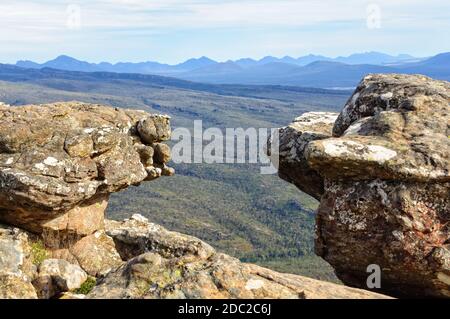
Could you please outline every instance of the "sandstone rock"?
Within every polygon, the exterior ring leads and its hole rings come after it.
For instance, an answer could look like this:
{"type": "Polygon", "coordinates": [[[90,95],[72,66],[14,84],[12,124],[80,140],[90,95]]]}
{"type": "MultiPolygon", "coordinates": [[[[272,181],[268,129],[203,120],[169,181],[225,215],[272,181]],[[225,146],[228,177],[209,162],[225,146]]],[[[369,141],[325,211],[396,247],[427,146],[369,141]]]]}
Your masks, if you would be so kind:
{"type": "Polygon", "coordinates": [[[32,251],[29,240],[29,234],[17,228],[0,225],[0,273],[5,273],[14,274],[20,276],[24,276],[31,280],[34,276],[36,272],[35,266],[33,264],[33,260],[32,251]]]}
{"type": "Polygon", "coordinates": [[[42,238],[48,248],[55,250],[63,249],[67,249],[71,247],[83,237],[93,234],[95,231],[104,229],[104,215],[108,202],[107,196],[97,197],[87,201],[82,204],[71,209],[64,214],[42,224],[42,238]]]}
{"type": "Polygon", "coordinates": [[[170,139],[171,133],[169,127],[169,118],[166,116],[156,115],[152,115],[152,116],[141,119],[137,125],[137,129],[142,140],[147,144],[151,144],[163,141],[170,139]]]}
{"type": "Polygon", "coordinates": [[[65,260],[57,259],[47,259],[42,262],[39,267],[39,272],[37,277],[33,282],[34,287],[35,287],[40,298],[44,299],[48,299],[59,293],[73,290],[79,288],[87,279],[87,275],[79,266],[71,264],[65,260]]]}
{"type": "MultiPolygon", "coordinates": [[[[170,136],[169,118],[161,115],[153,115],[140,111],[120,109],[97,105],[73,102],[15,107],[0,106],[0,220],[40,234],[46,226],[52,231],[67,226],[66,233],[83,236],[101,228],[101,215],[93,209],[97,204],[102,202],[110,193],[119,191],[131,185],[136,185],[147,179],[148,175],[147,169],[154,160],[144,157],[138,150],[148,146],[167,140],[170,136]],[[61,216],[69,212],[69,216],[61,216]]],[[[159,147],[165,151],[158,153],[158,161],[163,161],[168,158],[167,148],[159,147]]],[[[148,150],[147,157],[153,155],[148,150]]]]}
{"type": "Polygon", "coordinates": [[[113,238],[117,249],[123,260],[126,260],[149,251],[155,252],[167,258],[184,256],[186,258],[190,256],[206,259],[214,253],[214,249],[209,245],[196,238],[178,233],[169,231],[158,225],[151,223],[143,216],[136,214],[129,219],[122,222],[110,221],[106,222],[106,233],[113,238]]]}
{"type": "MultiPolygon", "coordinates": [[[[449,247],[450,235],[450,138],[450,83],[443,81],[436,81],[423,76],[395,75],[370,75],[365,77],[338,117],[333,127],[333,136],[307,141],[297,148],[299,132],[281,140],[280,150],[286,150],[280,162],[288,159],[301,169],[307,167],[324,178],[324,193],[317,192],[317,187],[310,187],[310,178],[285,169],[280,173],[288,175],[286,179],[301,187],[306,193],[321,195],[317,219],[316,253],[324,258],[334,267],[339,278],[345,283],[355,287],[366,288],[367,268],[369,264],[377,264],[382,268],[381,292],[398,296],[417,297],[431,296],[438,297],[450,297],[450,252],[449,247]]],[[[321,130],[324,125],[319,125],[316,130],[321,130]]]]}
{"type": "Polygon", "coordinates": [[[0,299],[37,299],[37,295],[35,290],[28,278],[19,275],[13,274],[9,274],[0,272],[0,299]]]}
{"type": "Polygon", "coordinates": [[[32,254],[29,242],[29,235],[25,232],[15,228],[0,225],[0,299],[33,299],[37,298],[36,291],[31,283],[36,273],[36,269],[32,262],[32,254]]]}
{"type": "Polygon", "coordinates": [[[96,277],[104,275],[110,271],[120,266],[122,263],[120,256],[116,250],[113,239],[108,236],[102,231],[98,231],[93,234],[85,237],[79,241],[72,247],[69,250],[78,262],[81,267],[90,275],[96,277]]]}
{"type": "Polygon", "coordinates": [[[141,254],[133,258],[116,270],[111,272],[88,294],[86,298],[187,298],[192,299],[201,298],[205,299],[222,298],[387,298],[384,296],[361,290],[293,275],[282,274],[250,264],[245,264],[234,258],[220,253],[216,253],[214,249],[196,238],[168,231],[160,226],[149,223],[143,216],[135,215],[130,219],[123,222],[109,222],[107,228],[108,233],[114,238],[124,259],[128,259],[137,254],[141,254]]]}
{"type": "Polygon", "coordinates": [[[446,182],[450,181],[449,175],[450,167],[450,147],[449,130],[450,116],[449,110],[450,88],[449,82],[433,80],[424,76],[392,75],[370,75],[364,78],[337,119],[333,129],[333,134],[336,138],[317,141],[309,144],[305,154],[311,166],[323,175],[334,179],[348,177],[353,179],[366,180],[378,178],[393,180],[404,180],[428,182],[433,181],[446,182]]]}

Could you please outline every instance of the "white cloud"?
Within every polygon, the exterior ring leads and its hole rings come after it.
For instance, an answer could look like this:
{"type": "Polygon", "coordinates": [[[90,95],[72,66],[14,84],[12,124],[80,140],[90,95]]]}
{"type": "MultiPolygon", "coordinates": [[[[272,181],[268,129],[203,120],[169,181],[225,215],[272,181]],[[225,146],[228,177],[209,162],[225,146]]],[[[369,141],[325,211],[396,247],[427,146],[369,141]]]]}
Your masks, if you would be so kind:
{"type": "MultiPolygon", "coordinates": [[[[14,46],[23,51],[37,50],[36,43],[56,49],[60,47],[71,49],[93,43],[109,40],[124,43],[122,36],[133,37],[164,33],[185,32],[189,30],[198,37],[209,30],[222,29],[267,29],[280,34],[274,38],[284,38],[279,44],[286,43],[286,49],[294,47],[305,47],[305,43],[294,45],[282,36],[286,28],[302,30],[310,28],[317,37],[313,47],[333,45],[325,42],[333,38],[334,29],[333,24],[349,29],[346,35],[359,34],[366,28],[367,5],[373,3],[381,8],[382,30],[387,38],[399,37],[402,32],[415,32],[419,35],[429,32],[431,37],[437,37],[436,32],[443,32],[450,27],[449,17],[450,3],[436,0],[421,1],[417,0],[398,0],[394,1],[382,0],[330,0],[326,1],[308,0],[79,0],[61,1],[57,0],[1,0],[0,5],[0,41],[7,44],[0,47],[0,60],[3,53],[13,51],[14,46]],[[78,5],[81,11],[81,30],[74,30],[67,28],[67,7],[70,4],[78,5]],[[112,34],[116,34],[116,38],[110,39],[112,34]]],[[[270,42],[262,41],[257,45],[264,47],[270,42]]],[[[290,41],[301,41],[301,39],[294,39],[290,41]]]]}
{"type": "MultiPolygon", "coordinates": [[[[176,27],[183,28],[206,27],[236,27],[249,25],[254,26],[301,26],[325,22],[352,21],[363,21],[366,17],[366,6],[372,1],[358,1],[354,0],[346,1],[331,0],[327,1],[299,0],[239,0],[224,1],[178,0],[103,0],[91,1],[81,0],[64,3],[56,0],[40,1],[23,0],[15,1],[5,0],[0,5],[0,26],[8,28],[16,28],[23,24],[40,27],[57,28],[65,25],[67,3],[76,4],[80,6],[83,16],[83,27],[88,28],[97,28],[176,27]]],[[[382,9],[383,18],[390,19],[406,15],[432,23],[432,17],[423,14],[439,1],[432,0],[425,3],[421,1],[389,1],[383,0],[373,2],[382,9]]],[[[450,5],[446,5],[448,10],[450,5]]]]}

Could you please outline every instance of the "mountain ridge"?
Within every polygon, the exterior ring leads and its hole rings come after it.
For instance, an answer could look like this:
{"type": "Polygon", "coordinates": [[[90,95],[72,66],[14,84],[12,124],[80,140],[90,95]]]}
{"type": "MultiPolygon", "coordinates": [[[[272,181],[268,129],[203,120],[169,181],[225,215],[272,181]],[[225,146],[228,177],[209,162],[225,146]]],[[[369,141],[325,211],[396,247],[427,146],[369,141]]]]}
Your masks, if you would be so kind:
{"type": "Polygon", "coordinates": [[[130,63],[124,62],[113,64],[103,62],[98,64],[81,61],[67,56],[60,56],[43,64],[37,64],[31,61],[17,61],[16,66],[31,69],[43,69],[47,68],[71,71],[90,72],[103,72],[122,73],[163,76],[201,83],[220,84],[267,85],[282,85],[304,87],[331,88],[351,88],[355,87],[360,78],[370,73],[391,73],[422,74],[443,80],[450,80],[450,53],[442,53],[427,59],[417,60],[410,60],[411,56],[407,55],[398,55],[404,62],[395,63],[392,56],[375,52],[360,54],[355,54],[348,57],[329,58],[311,55],[295,59],[289,56],[278,58],[267,56],[258,61],[250,58],[239,59],[235,61],[217,62],[204,56],[196,59],[190,59],[182,63],[175,65],[162,64],[155,62],[130,63]],[[365,63],[371,58],[377,63],[365,63]],[[381,64],[381,62],[390,60],[389,64],[381,64]],[[293,63],[294,60],[303,62],[297,64],[293,63]],[[352,63],[359,60],[360,64],[352,63]]]}
{"type": "Polygon", "coordinates": [[[60,62],[65,63],[71,60],[75,64],[83,63],[99,70],[105,70],[104,68],[118,67],[126,65],[131,66],[140,66],[144,65],[158,67],[163,67],[177,69],[192,69],[218,63],[223,63],[231,61],[243,67],[250,66],[261,65],[273,62],[279,62],[303,66],[316,61],[334,61],[349,64],[358,64],[363,63],[376,64],[380,64],[406,61],[414,59],[422,60],[424,58],[416,58],[410,55],[402,54],[395,56],[383,53],[373,52],[356,53],[348,56],[340,56],[333,58],[321,55],[310,54],[296,58],[289,56],[285,56],[280,58],[272,56],[266,56],[258,60],[251,58],[242,58],[235,60],[230,60],[222,62],[216,61],[205,56],[197,58],[192,58],[180,63],[171,65],[154,61],[134,62],[122,62],[112,63],[108,62],[92,63],[76,59],[64,54],[43,63],[39,63],[28,60],[20,60],[16,62],[16,66],[41,68],[53,65],[60,62]]]}

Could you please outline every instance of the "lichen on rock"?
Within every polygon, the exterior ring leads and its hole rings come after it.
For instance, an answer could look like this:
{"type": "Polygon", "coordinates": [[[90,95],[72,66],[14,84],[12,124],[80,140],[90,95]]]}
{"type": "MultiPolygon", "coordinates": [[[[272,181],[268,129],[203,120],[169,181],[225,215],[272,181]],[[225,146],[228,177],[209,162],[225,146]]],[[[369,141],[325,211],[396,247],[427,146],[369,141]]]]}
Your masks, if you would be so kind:
{"type": "MultiPolygon", "coordinates": [[[[334,122],[324,125],[324,121],[316,121],[311,125],[297,125],[298,120],[286,128],[280,129],[280,176],[298,186],[302,190],[320,200],[317,217],[316,238],[316,253],[331,264],[342,281],[351,286],[366,288],[367,268],[370,264],[378,264],[382,270],[381,292],[397,296],[418,297],[450,297],[449,277],[450,273],[450,146],[450,83],[431,79],[421,75],[373,74],[365,77],[334,122]],[[304,136],[307,131],[313,131],[316,137],[311,139],[304,136]]],[[[304,114],[301,118],[329,118],[328,114],[304,114]]]]}
{"type": "Polygon", "coordinates": [[[109,194],[157,177],[148,173],[155,171],[166,172],[170,169],[165,165],[170,158],[170,149],[161,143],[170,138],[170,125],[168,116],[149,114],[143,111],[121,109],[98,105],[75,102],[41,105],[31,105],[16,107],[0,106],[0,220],[42,235],[45,244],[54,250],[68,248],[84,237],[104,228],[104,216],[109,194]]]}

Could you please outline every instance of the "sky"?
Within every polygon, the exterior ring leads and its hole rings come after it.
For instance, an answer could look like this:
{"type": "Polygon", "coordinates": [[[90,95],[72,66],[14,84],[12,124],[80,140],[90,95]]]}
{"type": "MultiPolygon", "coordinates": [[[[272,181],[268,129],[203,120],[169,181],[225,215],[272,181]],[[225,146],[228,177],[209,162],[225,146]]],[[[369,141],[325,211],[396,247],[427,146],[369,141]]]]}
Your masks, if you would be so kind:
{"type": "Polygon", "coordinates": [[[430,56],[442,52],[450,51],[450,1],[420,0],[205,0],[0,0],[0,63],[13,63],[19,60],[31,60],[42,63],[63,53],[89,62],[152,61],[174,64],[193,57],[207,56],[218,61],[245,57],[260,58],[269,55],[281,57],[287,55],[295,57],[310,54],[321,54],[333,57],[344,56],[357,52],[379,51],[391,54],[406,53],[420,57],[430,56]]]}

